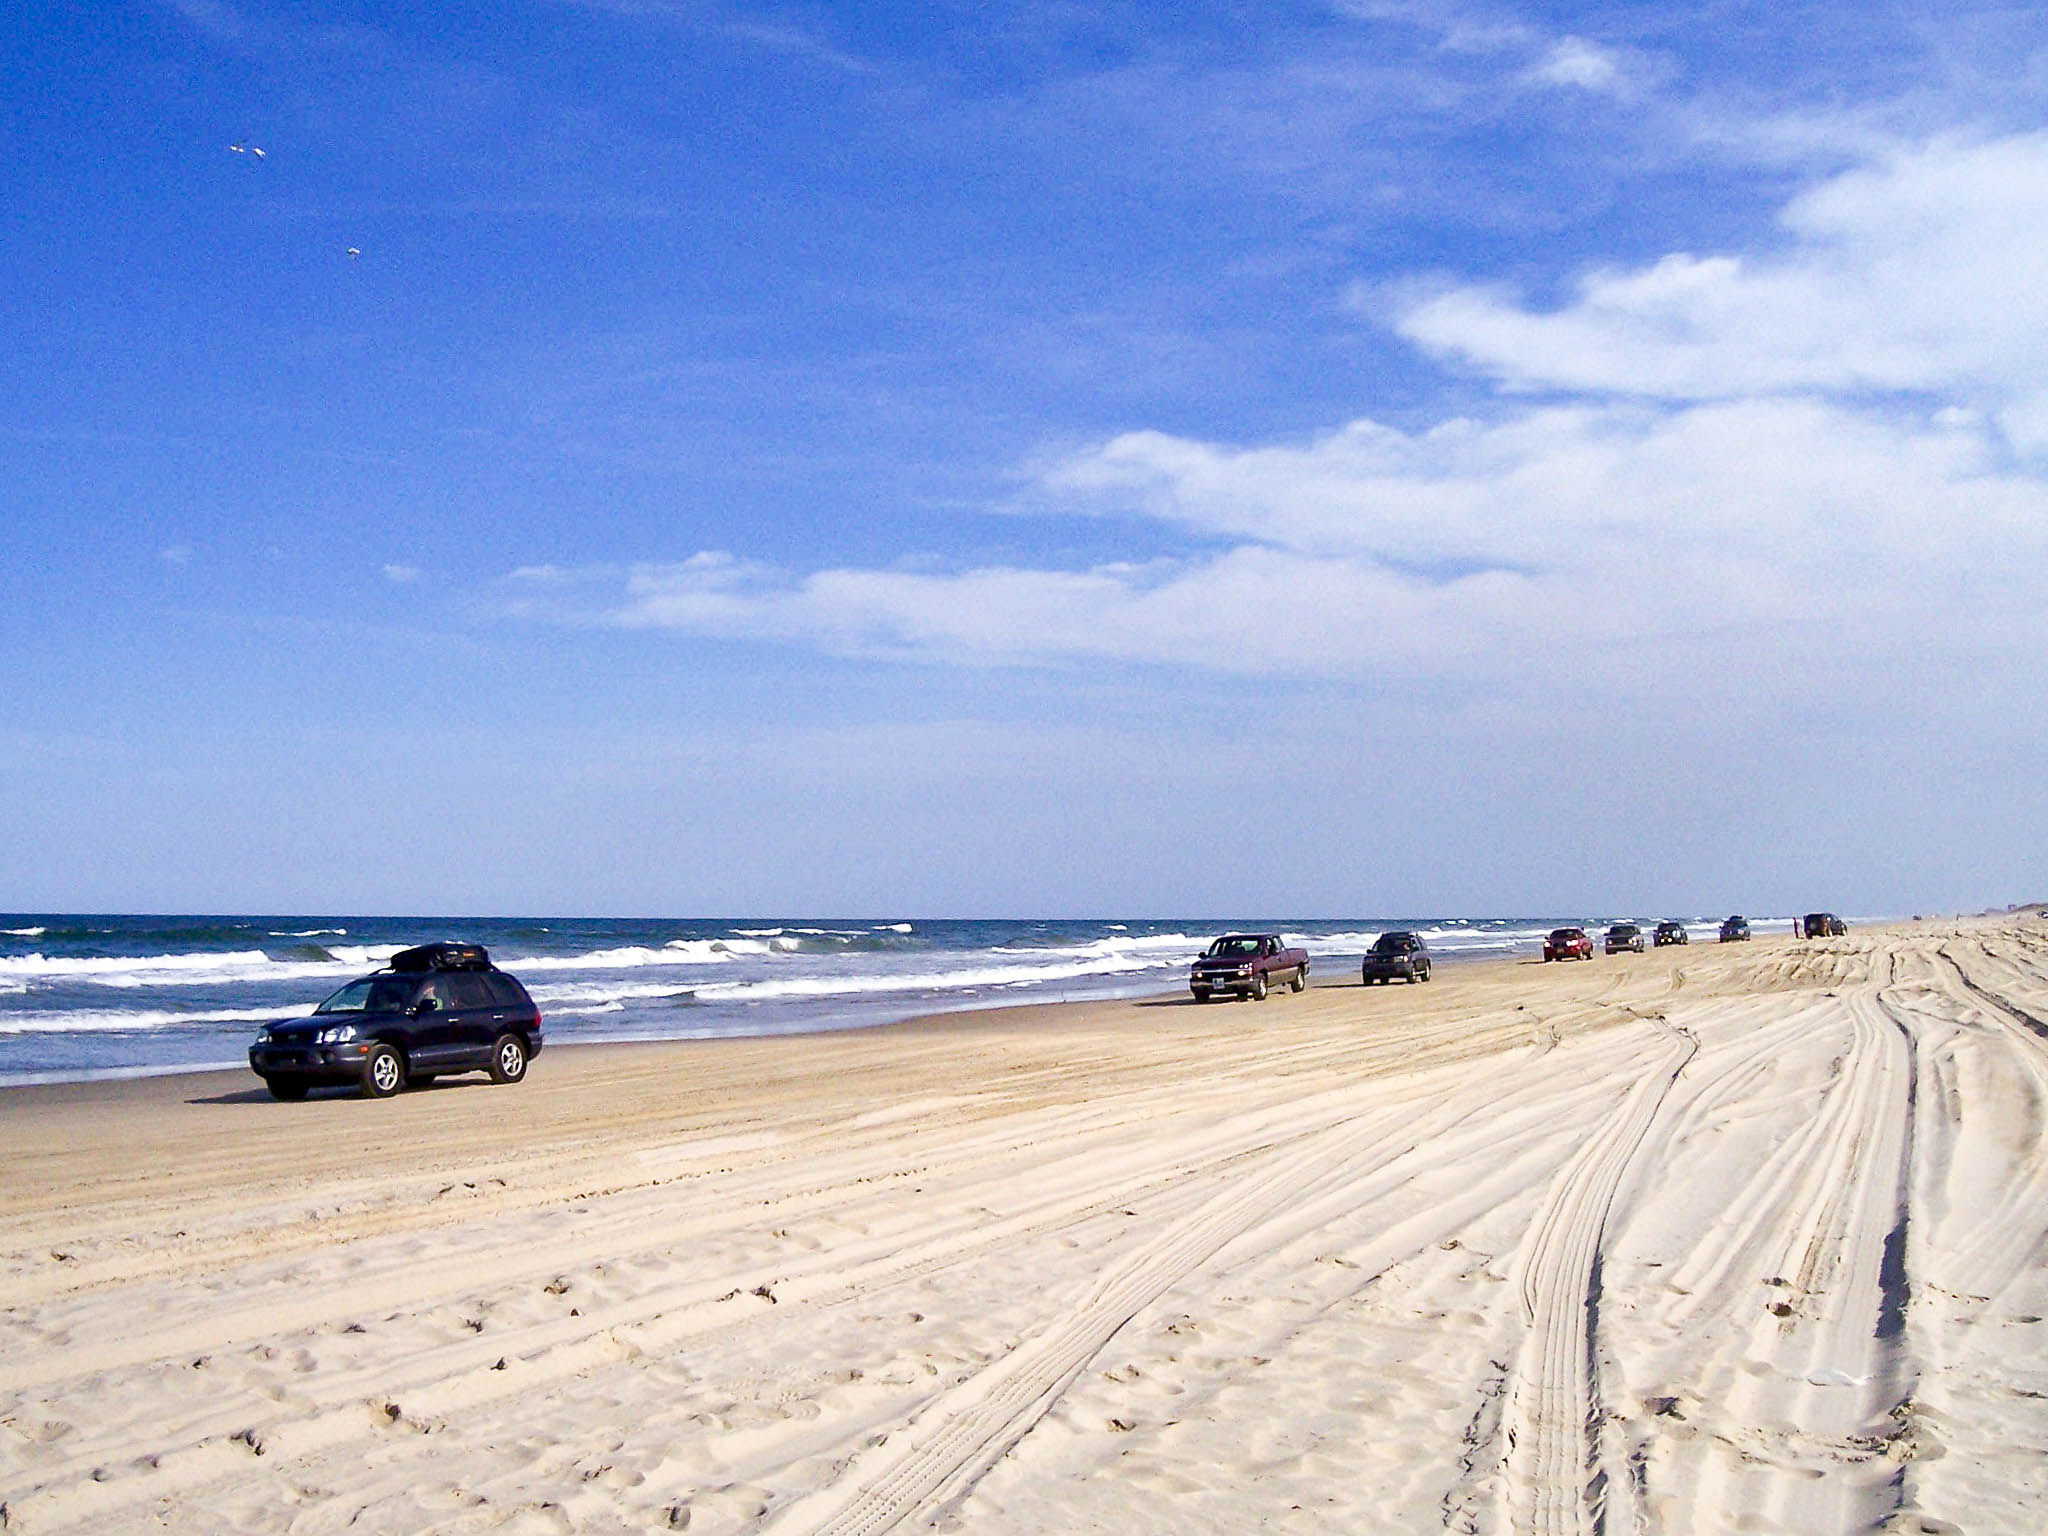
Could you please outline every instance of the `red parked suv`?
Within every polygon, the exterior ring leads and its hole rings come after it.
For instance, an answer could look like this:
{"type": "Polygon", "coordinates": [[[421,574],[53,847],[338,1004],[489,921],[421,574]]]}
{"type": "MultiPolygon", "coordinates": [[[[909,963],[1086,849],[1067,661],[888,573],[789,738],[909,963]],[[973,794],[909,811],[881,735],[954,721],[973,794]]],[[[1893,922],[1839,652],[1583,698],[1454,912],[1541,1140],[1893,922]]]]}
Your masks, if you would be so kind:
{"type": "Polygon", "coordinates": [[[1544,943],[1543,956],[1545,961],[1572,959],[1591,960],[1594,952],[1593,943],[1583,929],[1576,927],[1562,927],[1551,932],[1544,943]]]}

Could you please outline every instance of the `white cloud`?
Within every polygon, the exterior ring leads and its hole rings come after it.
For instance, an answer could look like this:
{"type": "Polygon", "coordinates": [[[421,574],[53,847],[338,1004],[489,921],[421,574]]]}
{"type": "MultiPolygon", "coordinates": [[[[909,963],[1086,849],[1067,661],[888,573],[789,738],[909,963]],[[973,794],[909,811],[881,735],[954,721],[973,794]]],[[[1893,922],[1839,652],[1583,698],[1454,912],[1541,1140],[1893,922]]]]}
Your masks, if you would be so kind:
{"type": "Polygon", "coordinates": [[[422,573],[418,567],[401,564],[385,564],[382,569],[386,580],[394,584],[403,585],[415,583],[420,580],[422,573]]]}
{"type": "Polygon", "coordinates": [[[1884,422],[1813,400],[1771,399],[1656,411],[1624,406],[1533,411],[1492,426],[1457,421],[1415,436],[1363,421],[1307,445],[1240,449],[1154,433],[1128,434],[1070,460],[1049,477],[1049,490],[1102,510],[1136,512],[1218,548],[1198,555],[1069,571],[1004,567],[947,572],[841,568],[799,575],[721,553],[635,569],[605,622],[703,635],[807,642],[844,653],[906,655],[988,664],[1099,660],[1197,666],[1239,673],[1364,676],[1392,664],[1433,676],[1510,680],[1535,659],[1810,643],[1889,661],[1995,643],[2034,611],[2048,566],[2048,487],[1998,467],[1996,446],[1974,420],[1884,422]]]}
{"type": "Polygon", "coordinates": [[[1726,398],[1791,390],[1959,392],[1995,400],[2032,386],[2048,343],[2048,268],[2039,255],[2048,232],[2048,133],[1985,141],[1937,140],[1826,181],[1789,203],[1781,218],[1788,248],[1766,258],[1675,253],[1640,269],[1594,271],[1561,309],[1535,312],[1497,289],[1465,285],[1419,299],[1398,319],[1400,333],[1433,352],[1460,359],[1514,387],[1597,391],[1680,399],[1726,398]]]}
{"type": "Polygon", "coordinates": [[[1613,55],[1593,43],[1577,37],[1567,37],[1555,44],[1531,73],[1533,79],[1545,84],[1572,87],[1593,91],[1605,91],[1613,88],[1620,82],[1620,71],[1613,55]]]}
{"type": "Polygon", "coordinates": [[[177,567],[189,565],[195,555],[191,546],[177,545],[162,549],[159,553],[161,560],[167,564],[177,567]]]}
{"type": "Polygon", "coordinates": [[[2048,484],[2010,450],[2048,451],[2048,400],[2035,381],[2048,341],[2048,285],[2036,256],[2048,227],[2048,136],[1968,144],[1945,140],[1819,184],[1786,208],[1787,250],[1767,260],[1675,255],[1637,271],[1595,274],[1565,310],[1536,315],[1486,290],[1460,289],[1415,304],[1401,324],[1417,341],[1479,361],[1509,384],[1581,390],[1581,400],[1410,430],[1362,419],[1305,442],[1241,446],[1152,431],[1125,432],[1042,471],[1037,491],[1054,509],[1126,518],[1149,530],[1149,557],[1081,569],[850,567],[795,573],[724,552],[618,573],[525,572],[550,611],[614,625],[982,665],[1123,662],[1263,675],[1370,679],[1388,668],[1497,691],[1539,692],[1544,667],[1604,663],[1622,688],[1666,687],[1653,657],[1749,676],[1751,657],[1824,657],[1878,689],[2008,653],[2033,626],[2048,568],[2048,484]]]}

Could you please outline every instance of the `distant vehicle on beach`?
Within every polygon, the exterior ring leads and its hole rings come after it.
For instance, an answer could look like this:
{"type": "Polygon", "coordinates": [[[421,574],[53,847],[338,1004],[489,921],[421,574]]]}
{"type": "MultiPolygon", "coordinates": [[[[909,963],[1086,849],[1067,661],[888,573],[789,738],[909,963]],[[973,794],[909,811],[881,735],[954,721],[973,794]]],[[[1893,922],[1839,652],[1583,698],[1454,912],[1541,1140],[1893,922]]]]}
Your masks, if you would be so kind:
{"type": "Polygon", "coordinates": [[[1611,926],[1605,936],[1605,952],[1610,956],[1624,951],[1640,953],[1645,949],[1645,943],[1641,928],[1633,923],[1618,923],[1611,926]]]}
{"type": "Polygon", "coordinates": [[[1593,943],[1582,928],[1575,927],[1562,927],[1552,931],[1545,940],[1542,954],[1545,961],[1572,959],[1590,960],[1593,956],[1593,943]]]}
{"type": "Polygon", "coordinates": [[[278,1100],[300,1100],[315,1085],[356,1083],[366,1097],[390,1097],[409,1083],[424,1084],[440,1075],[484,1070],[499,1084],[520,1081],[543,1043],[541,1014],[520,982],[494,966],[480,944],[436,943],[399,951],[384,969],[346,985],[319,1005],[309,1018],[263,1027],[249,1050],[250,1065],[278,1100]]]}
{"type": "Polygon", "coordinates": [[[1845,922],[1833,913],[1818,912],[1805,915],[1802,924],[1804,937],[1811,938],[1843,936],[1848,931],[1845,922]]]}
{"type": "Polygon", "coordinates": [[[1206,1004],[1217,992],[1229,992],[1242,999],[1264,1000],[1271,986],[1285,984],[1294,992],[1303,991],[1310,964],[1306,950],[1287,947],[1277,934],[1236,933],[1219,936],[1192,965],[1188,982],[1195,1001],[1206,1004]]]}
{"type": "Polygon", "coordinates": [[[1653,936],[1653,944],[1657,947],[1689,944],[1689,933],[1684,923],[1674,920],[1665,920],[1657,924],[1653,936]]]}
{"type": "Polygon", "coordinates": [[[1732,915],[1721,923],[1719,931],[1719,942],[1725,943],[1751,940],[1750,925],[1745,917],[1738,915],[1732,915]]]}
{"type": "Polygon", "coordinates": [[[1398,977],[1410,983],[1427,982],[1430,978],[1431,956],[1425,941],[1418,934],[1408,931],[1388,931],[1379,936],[1363,958],[1361,970],[1362,984],[1370,985],[1376,982],[1390,982],[1398,977]]]}

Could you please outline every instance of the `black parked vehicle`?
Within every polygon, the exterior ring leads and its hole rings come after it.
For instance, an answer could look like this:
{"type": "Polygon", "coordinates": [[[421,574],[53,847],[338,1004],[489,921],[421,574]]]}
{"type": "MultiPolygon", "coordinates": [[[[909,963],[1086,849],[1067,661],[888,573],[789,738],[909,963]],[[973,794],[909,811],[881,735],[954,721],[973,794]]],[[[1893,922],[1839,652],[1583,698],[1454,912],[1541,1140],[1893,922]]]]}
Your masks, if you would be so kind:
{"type": "Polygon", "coordinates": [[[1751,940],[1750,925],[1745,917],[1738,915],[1732,915],[1721,923],[1718,941],[1724,943],[1751,940]]]}
{"type": "Polygon", "coordinates": [[[1806,914],[1802,923],[1804,937],[1811,938],[1843,936],[1847,931],[1846,923],[1833,913],[1818,912],[1806,914]]]}
{"type": "Polygon", "coordinates": [[[1605,951],[1609,956],[1625,951],[1641,953],[1645,947],[1644,938],[1640,927],[1632,923],[1618,923],[1611,926],[1605,936],[1605,951]]]}
{"type": "Polygon", "coordinates": [[[482,945],[437,943],[401,951],[380,971],[348,984],[319,1005],[310,1017],[262,1028],[249,1051],[250,1065],[277,1099],[302,1100],[312,1085],[357,1083],[366,1097],[389,1097],[411,1082],[423,1084],[440,1075],[484,1070],[498,1083],[518,1082],[543,1044],[541,1016],[519,981],[492,965],[482,945]]]}
{"type": "Polygon", "coordinates": [[[1657,924],[1653,936],[1653,943],[1657,948],[1669,945],[1684,945],[1689,943],[1689,932],[1682,922],[1674,920],[1665,920],[1657,924]]]}
{"type": "Polygon", "coordinates": [[[1391,982],[1398,977],[1412,983],[1429,981],[1432,959],[1425,941],[1418,934],[1407,931],[1387,931],[1378,937],[1362,960],[1362,983],[1391,982]]]}

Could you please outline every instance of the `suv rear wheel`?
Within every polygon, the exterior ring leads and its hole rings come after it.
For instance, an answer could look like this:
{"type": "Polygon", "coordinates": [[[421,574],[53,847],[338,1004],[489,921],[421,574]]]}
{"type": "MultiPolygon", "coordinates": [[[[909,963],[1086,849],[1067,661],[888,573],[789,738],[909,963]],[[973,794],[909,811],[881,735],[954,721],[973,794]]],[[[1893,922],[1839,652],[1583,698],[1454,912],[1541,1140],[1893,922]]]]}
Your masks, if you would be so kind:
{"type": "Polygon", "coordinates": [[[365,1060],[362,1072],[362,1085],[365,1096],[381,1098],[396,1095],[405,1084],[405,1064],[402,1056],[396,1048],[386,1043],[380,1043],[372,1048],[365,1060]]]}
{"type": "Polygon", "coordinates": [[[528,1059],[525,1043],[519,1036],[509,1033],[499,1036],[493,1046],[490,1067],[490,1075],[494,1083],[505,1084],[516,1083],[522,1079],[526,1070],[528,1059]]]}

